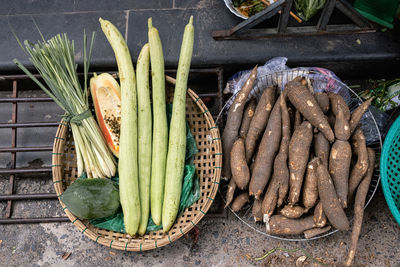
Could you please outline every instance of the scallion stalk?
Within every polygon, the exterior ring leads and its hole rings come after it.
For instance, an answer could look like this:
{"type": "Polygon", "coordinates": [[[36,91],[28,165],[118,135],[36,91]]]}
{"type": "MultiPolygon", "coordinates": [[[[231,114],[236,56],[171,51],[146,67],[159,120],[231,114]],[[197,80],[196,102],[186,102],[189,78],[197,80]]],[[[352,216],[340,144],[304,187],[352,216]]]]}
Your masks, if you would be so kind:
{"type": "Polygon", "coordinates": [[[74,41],[70,41],[66,34],[59,34],[47,41],[44,40],[34,44],[26,40],[23,46],[17,37],[17,40],[22,48],[30,57],[31,61],[43,79],[47,87],[42,83],[27,69],[15,58],[14,63],[24,72],[65,111],[64,120],[69,122],[73,134],[77,159],[78,176],[81,176],[84,170],[88,177],[102,178],[114,176],[116,171],[116,162],[96,122],[89,109],[87,86],[88,71],[90,63],[95,34],[93,32],[88,55],[87,52],[87,40],[86,33],[84,33],[84,49],[83,53],[84,61],[84,87],[81,86],[77,73],[77,65],[75,62],[75,52],[74,41]]]}

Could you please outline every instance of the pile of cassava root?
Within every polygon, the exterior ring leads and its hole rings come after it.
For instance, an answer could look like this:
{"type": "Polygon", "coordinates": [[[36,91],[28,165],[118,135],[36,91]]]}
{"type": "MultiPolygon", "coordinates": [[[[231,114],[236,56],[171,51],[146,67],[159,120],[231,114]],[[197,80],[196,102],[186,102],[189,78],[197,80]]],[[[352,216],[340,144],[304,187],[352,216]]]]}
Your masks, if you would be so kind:
{"type": "Polygon", "coordinates": [[[375,154],[373,149],[367,147],[365,137],[359,125],[359,121],[368,108],[372,99],[365,102],[351,113],[342,96],[332,93],[318,93],[314,94],[303,77],[297,77],[288,83],[282,93],[275,85],[265,89],[258,103],[253,99],[246,101],[257,77],[257,66],[252,71],[247,81],[237,95],[229,110],[222,140],[224,156],[223,176],[229,180],[228,189],[226,193],[226,206],[230,206],[235,213],[253,199],[252,213],[255,221],[264,221],[267,233],[277,235],[293,235],[304,234],[307,239],[329,231],[333,227],[339,230],[349,230],[349,221],[344,210],[354,203],[354,220],[351,249],[346,264],[351,265],[353,260],[361,227],[365,201],[371,179],[373,175],[375,162],[375,154]]]}

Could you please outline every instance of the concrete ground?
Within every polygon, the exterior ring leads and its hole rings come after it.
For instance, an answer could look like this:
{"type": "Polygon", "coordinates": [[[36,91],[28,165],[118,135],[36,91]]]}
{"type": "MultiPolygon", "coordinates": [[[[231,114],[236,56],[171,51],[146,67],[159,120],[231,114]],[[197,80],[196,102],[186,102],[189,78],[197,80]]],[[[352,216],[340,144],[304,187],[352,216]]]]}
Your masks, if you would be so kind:
{"type": "MultiPolygon", "coordinates": [[[[22,225],[0,225],[0,266],[143,266],[286,266],[295,266],[296,259],[305,254],[301,251],[290,253],[278,251],[260,261],[255,261],[250,258],[263,256],[267,251],[278,247],[287,249],[304,248],[309,254],[330,266],[341,266],[347,255],[348,248],[350,244],[350,231],[339,233],[316,241],[300,242],[292,242],[275,240],[261,235],[246,226],[230,213],[226,218],[207,216],[199,223],[200,237],[196,245],[189,239],[183,238],[167,246],[151,251],[139,253],[113,250],[91,241],[77,230],[71,223],[57,223],[22,225]],[[67,260],[62,259],[63,253],[72,252],[67,260]]],[[[392,217],[384,199],[382,192],[380,189],[365,213],[365,223],[362,230],[354,266],[400,266],[400,229],[392,217]]],[[[55,214],[63,214],[57,201],[50,202],[37,207],[37,212],[43,212],[45,206],[55,214]]],[[[16,205],[14,209],[27,215],[23,211],[29,209],[24,205],[20,206],[16,205]]],[[[308,258],[302,266],[318,266],[308,258]]],[[[47,183],[44,179],[38,183],[45,187],[47,183]]],[[[0,211],[4,212],[4,208],[0,207],[0,211]]]]}

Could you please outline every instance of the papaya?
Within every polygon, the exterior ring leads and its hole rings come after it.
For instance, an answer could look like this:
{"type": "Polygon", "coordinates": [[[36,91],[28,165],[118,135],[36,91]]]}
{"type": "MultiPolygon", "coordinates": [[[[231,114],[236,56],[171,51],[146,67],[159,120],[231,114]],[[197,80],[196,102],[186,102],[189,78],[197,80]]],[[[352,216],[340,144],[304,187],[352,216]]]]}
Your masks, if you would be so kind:
{"type": "Polygon", "coordinates": [[[98,123],[109,148],[117,158],[119,155],[120,123],[121,117],[121,91],[118,83],[113,76],[107,73],[103,73],[99,75],[95,73],[90,82],[90,89],[93,102],[98,123]]]}

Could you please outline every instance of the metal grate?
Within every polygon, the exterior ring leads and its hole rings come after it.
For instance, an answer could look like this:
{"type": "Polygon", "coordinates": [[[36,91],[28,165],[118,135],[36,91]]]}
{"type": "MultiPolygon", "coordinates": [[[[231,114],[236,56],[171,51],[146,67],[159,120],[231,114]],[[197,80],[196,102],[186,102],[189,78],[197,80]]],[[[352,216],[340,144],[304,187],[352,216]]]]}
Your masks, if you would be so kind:
{"type": "MultiPolygon", "coordinates": [[[[36,96],[35,92],[42,93],[35,85],[33,85],[28,77],[24,75],[9,75],[0,77],[0,93],[2,93],[0,100],[1,111],[0,116],[3,118],[0,123],[0,130],[11,129],[11,134],[4,135],[0,133],[0,156],[1,162],[8,162],[0,165],[0,204],[4,205],[6,203],[4,214],[0,217],[0,224],[41,223],[70,221],[64,215],[57,202],[57,196],[54,192],[52,186],[47,188],[47,192],[37,192],[38,190],[28,188],[28,193],[16,193],[17,187],[16,183],[17,177],[21,182],[20,186],[24,186],[25,179],[34,179],[40,177],[46,182],[51,183],[51,164],[38,164],[41,166],[27,167],[19,166],[18,155],[25,153],[46,153],[47,163],[51,162],[52,139],[47,136],[54,136],[55,131],[59,124],[58,122],[49,122],[45,121],[39,122],[18,120],[18,106],[27,103],[34,105],[39,105],[42,103],[53,103],[52,99],[48,97],[36,96]],[[41,140],[41,143],[48,143],[41,146],[30,146],[18,145],[18,133],[24,130],[26,135],[29,128],[39,129],[44,128],[46,133],[42,137],[50,140],[41,140]],[[24,216],[14,216],[13,212],[15,203],[19,201],[26,201],[33,210],[26,212],[20,212],[28,215],[24,216]],[[44,201],[52,201],[52,204],[47,205],[45,209],[56,209],[56,215],[48,216],[38,216],[35,210],[41,208],[38,203],[44,201]],[[11,105],[11,120],[3,122],[9,115],[1,113],[8,113],[7,105],[11,105]],[[29,92],[34,92],[24,97],[18,96],[29,87],[29,92]],[[11,140],[8,146],[6,139],[11,140]]],[[[189,85],[198,94],[209,109],[215,120],[217,115],[222,108],[223,102],[222,96],[223,78],[223,72],[222,68],[211,68],[209,69],[191,69],[189,85]]],[[[216,199],[216,202],[210,210],[209,215],[217,217],[226,216],[221,200],[216,199]]],[[[166,70],[167,74],[174,76],[177,70],[166,70]]],[[[40,139],[41,136],[35,136],[40,139]]]]}

